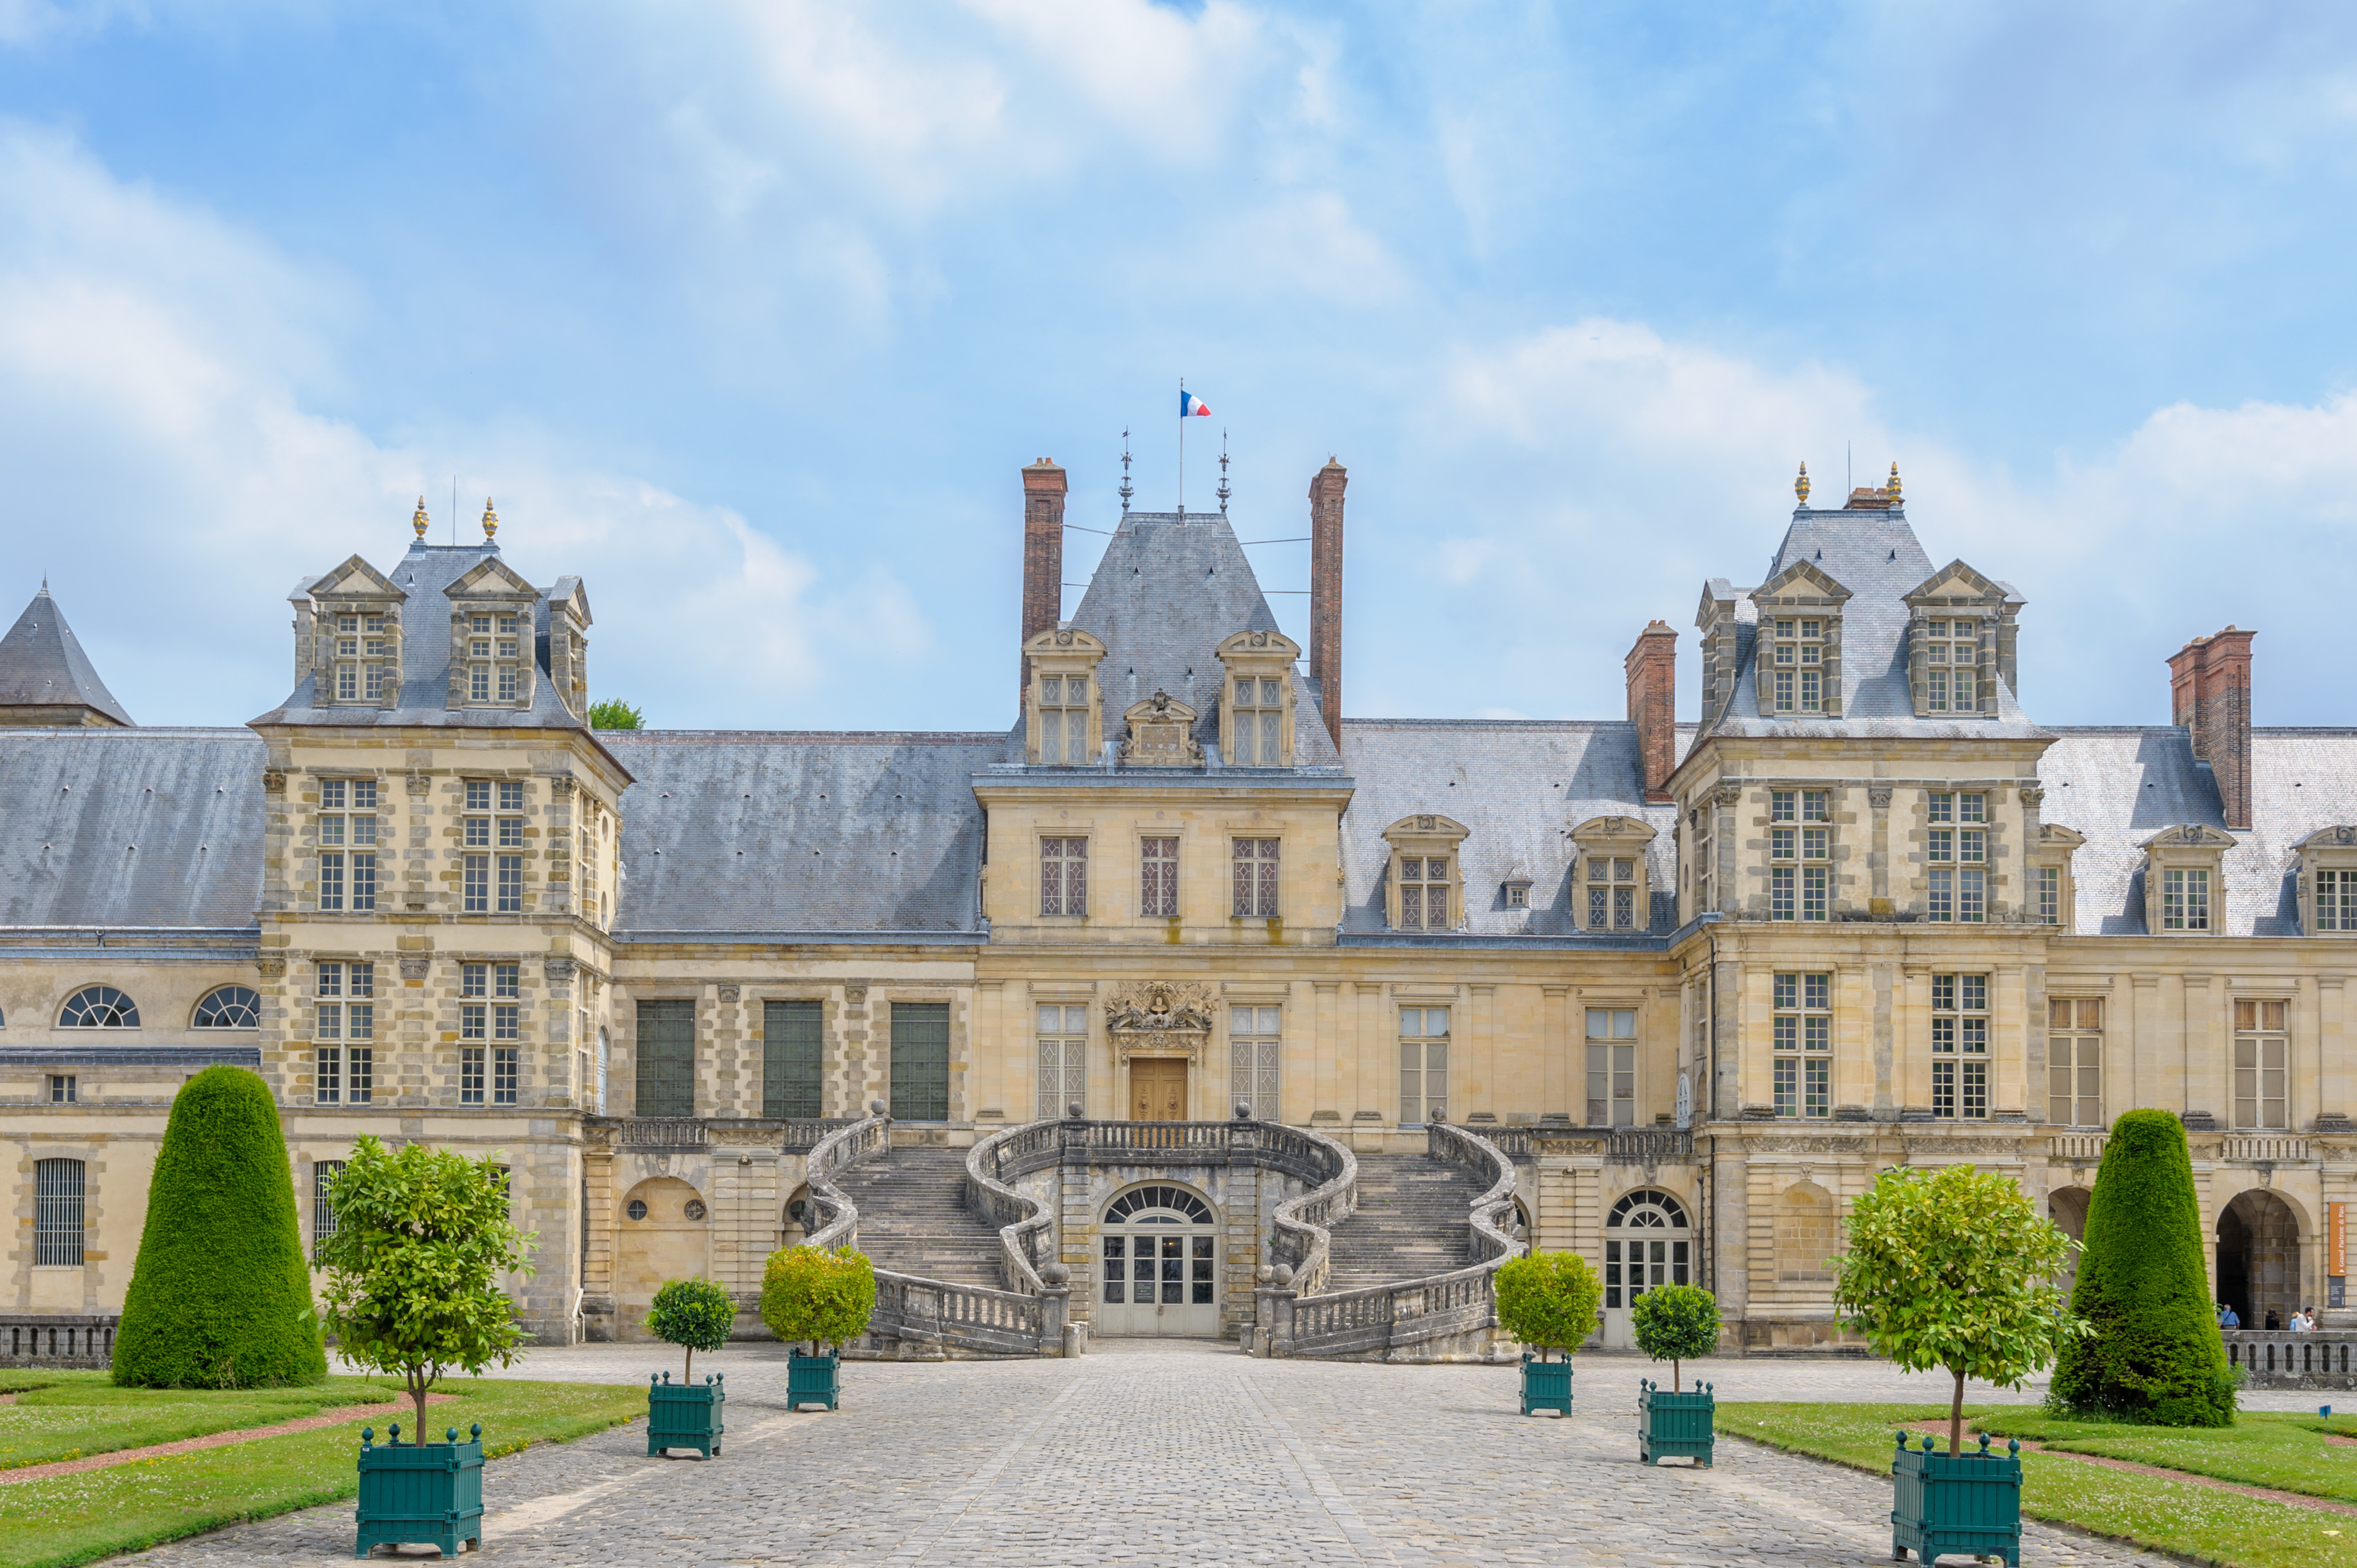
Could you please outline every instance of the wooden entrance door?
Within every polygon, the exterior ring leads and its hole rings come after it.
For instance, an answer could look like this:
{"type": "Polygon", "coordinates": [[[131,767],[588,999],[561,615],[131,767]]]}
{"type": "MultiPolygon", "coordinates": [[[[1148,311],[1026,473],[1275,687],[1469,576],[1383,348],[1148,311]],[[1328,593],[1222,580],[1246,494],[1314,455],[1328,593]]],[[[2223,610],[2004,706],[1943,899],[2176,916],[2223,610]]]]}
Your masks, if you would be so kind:
{"type": "Polygon", "coordinates": [[[1186,1119],[1188,1064],[1184,1058],[1133,1058],[1129,1064],[1133,1121],[1181,1121],[1186,1119]]]}

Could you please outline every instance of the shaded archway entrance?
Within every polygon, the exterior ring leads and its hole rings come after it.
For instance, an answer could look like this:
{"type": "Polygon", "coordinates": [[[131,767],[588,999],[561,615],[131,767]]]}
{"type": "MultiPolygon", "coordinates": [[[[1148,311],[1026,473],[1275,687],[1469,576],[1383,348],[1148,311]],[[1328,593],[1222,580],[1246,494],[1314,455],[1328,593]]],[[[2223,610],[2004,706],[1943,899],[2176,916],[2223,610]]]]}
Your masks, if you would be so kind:
{"type": "MultiPolygon", "coordinates": [[[[2050,1193],[2049,1205],[2050,1219],[2073,1241],[2083,1241],[2086,1218],[2091,1196],[2090,1189],[2077,1187],[2055,1188],[2050,1193]]],[[[2065,1302],[2069,1300],[2074,1289],[2081,1254],[2075,1248],[2069,1253],[2060,1283],[2065,1302]]]]}
{"type": "Polygon", "coordinates": [[[2216,1271],[2218,1300],[2233,1305],[2245,1328],[2282,1327],[2299,1305],[2299,1232],[2298,1216],[2280,1197],[2263,1188],[2242,1192],[2225,1207],[2218,1220],[2216,1271]]]}

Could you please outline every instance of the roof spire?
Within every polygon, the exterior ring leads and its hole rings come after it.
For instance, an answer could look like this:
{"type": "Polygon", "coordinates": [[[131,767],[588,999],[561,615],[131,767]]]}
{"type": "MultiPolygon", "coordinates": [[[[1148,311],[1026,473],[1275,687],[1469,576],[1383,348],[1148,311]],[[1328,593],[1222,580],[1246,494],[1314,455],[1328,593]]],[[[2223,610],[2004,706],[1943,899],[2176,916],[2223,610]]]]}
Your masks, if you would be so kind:
{"type": "Polygon", "coordinates": [[[1130,477],[1130,469],[1132,459],[1129,448],[1129,430],[1125,428],[1123,433],[1124,449],[1121,459],[1124,472],[1123,478],[1118,492],[1122,504],[1122,510],[1125,517],[1129,513],[1135,490],[1130,477]]]}
{"type": "Polygon", "coordinates": [[[1900,504],[1902,498],[1902,486],[1898,466],[1894,459],[1891,465],[1887,490],[1889,505],[1895,509],[1900,504]]]}
{"type": "Polygon", "coordinates": [[[422,493],[418,499],[412,521],[416,538],[422,542],[427,533],[430,525],[422,493]]]}
{"type": "Polygon", "coordinates": [[[484,535],[487,542],[494,540],[500,524],[500,521],[496,512],[491,498],[487,496],[482,521],[484,535]]]}
{"type": "Polygon", "coordinates": [[[1226,515],[1232,492],[1227,474],[1230,460],[1227,450],[1227,431],[1222,429],[1222,447],[1220,458],[1221,478],[1216,492],[1222,516],[1226,515]]]}
{"type": "Polygon", "coordinates": [[[1799,506],[1806,507],[1811,487],[1804,460],[1800,464],[1798,476],[1794,483],[1794,489],[1799,506]]]}

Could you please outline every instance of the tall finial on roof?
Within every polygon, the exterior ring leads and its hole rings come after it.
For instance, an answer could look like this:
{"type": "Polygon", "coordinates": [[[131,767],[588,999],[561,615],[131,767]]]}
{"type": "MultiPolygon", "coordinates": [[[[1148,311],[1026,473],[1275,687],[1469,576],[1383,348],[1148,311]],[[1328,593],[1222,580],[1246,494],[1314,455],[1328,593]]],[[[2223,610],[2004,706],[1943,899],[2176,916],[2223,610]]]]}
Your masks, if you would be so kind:
{"type": "Polygon", "coordinates": [[[1794,489],[1799,506],[1805,507],[1811,488],[1804,460],[1800,464],[1798,476],[1794,483],[1794,489]]]}
{"type": "Polygon", "coordinates": [[[1132,459],[1129,448],[1129,431],[1125,428],[1123,433],[1124,447],[1122,457],[1124,475],[1118,492],[1122,504],[1122,510],[1125,517],[1128,514],[1135,491],[1130,476],[1130,469],[1132,459]]]}
{"type": "Polygon", "coordinates": [[[484,535],[487,541],[494,540],[500,524],[500,521],[496,512],[491,498],[487,496],[482,522],[484,535]]]}
{"type": "Polygon", "coordinates": [[[1230,460],[1227,449],[1227,432],[1222,429],[1222,446],[1220,461],[1222,476],[1216,493],[1220,505],[1221,513],[1224,518],[1228,510],[1228,504],[1232,492],[1227,474],[1230,460]]]}
{"type": "Polygon", "coordinates": [[[1894,508],[1899,506],[1902,499],[1902,486],[1898,466],[1894,460],[1891,465],[1887,490],[1889,504],[1894,508]]]}
{"type": "Polygon", "coordinates": [[[430,524],[422,494],[418,499],[413,518],[413,526],[416,538],[422,542],[428,531],[430,524]]]}

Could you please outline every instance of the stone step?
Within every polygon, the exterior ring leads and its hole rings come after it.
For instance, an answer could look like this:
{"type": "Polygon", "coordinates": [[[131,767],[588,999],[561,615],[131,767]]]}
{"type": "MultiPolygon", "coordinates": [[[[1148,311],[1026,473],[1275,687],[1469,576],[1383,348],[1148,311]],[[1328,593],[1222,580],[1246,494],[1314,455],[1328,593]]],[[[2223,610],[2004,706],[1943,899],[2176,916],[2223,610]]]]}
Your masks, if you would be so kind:
{"type": "Polygon", "coordinates": [[[1456,1168],[1420,1155],[1361,1155],[1357,1207],[1352,1214],[1333,1228],[1326,1292],[1338,1293],[1403,1282],[1462,1267],[1470,1262],[1469,1208],[1486,1187],[1456,1168]]]}
{"type": "Polygon", "coordinates": [[[835,1182],[859,1210],[860,1245],[880,1269],[920,1277],[997,1289],[1004,1288],[997,1230],[964,1205],[965,1150],[899,1147],[883,1158],[856,1165],[838,1176],[835,1182]]]}

